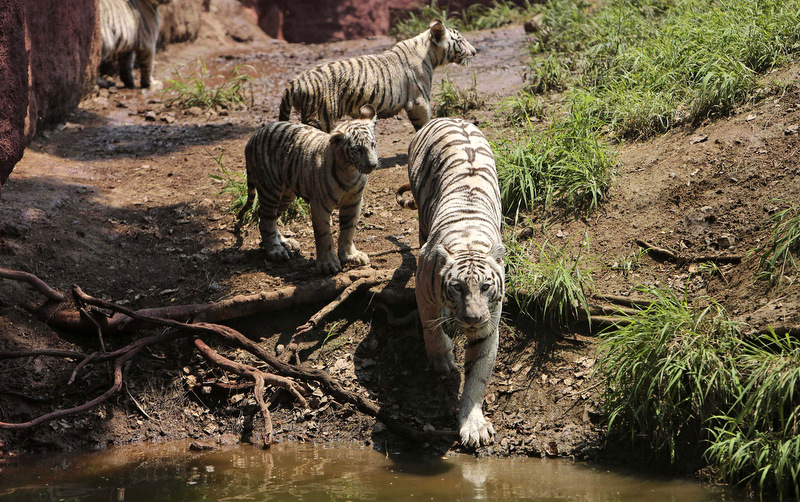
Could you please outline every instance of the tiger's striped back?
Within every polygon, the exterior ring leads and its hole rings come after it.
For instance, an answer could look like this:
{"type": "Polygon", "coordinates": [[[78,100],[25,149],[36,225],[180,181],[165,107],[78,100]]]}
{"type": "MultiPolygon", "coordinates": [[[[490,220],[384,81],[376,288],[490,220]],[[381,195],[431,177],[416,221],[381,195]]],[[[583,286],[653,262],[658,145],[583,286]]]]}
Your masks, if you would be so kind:
{"type": "Polygon", "coordinates": [[[442,328],[447,324],[461,331],[468,337],[465,358],[465,382],[458,413],[461,441],[466,447],[488,443],[494,433],[493,427],[482,414],[482,403],[497,353],[500,317],[504,292],[504,275],[500,195],[493,154],[487,140],[478,128],[465,120],[445,118],[430,121],[414,135],[409,147],[409,176],[411,188],[419,213],[419,240],[421,245],[416,272],[416,294],[419,313],[425,337],[426,352],[432,367],[443,374],[455,370],[452,341],[442,328]]]}
{"type": "Polygon", "coordinates": [[[329,132],[338,119],[345,116],[357,117],[361,106],[368,103],[375,108],[379,117],[384,118],[393,116],[405,109],[412,123],[417,131],[430,117],[430,102],[433,73],[435,68],[451,62],[468,65],[477,52],[457,30],[446,28],[440,20],[435,20],[428,30],[415,37],[395,44],[391,49],[380,54],[363,56],[330,62],[300,74],[287,85],[280,105],[279,120],[288,121],[293,107],[299,111],[302,122],[329,132]]]}
{"type": "Polygon", "coordinates": [[[118,58],[120,65],[120,75],[126,87],[134,87],[133,71],[134,58],[141,68],[141,87],[149,87],[152,82],[154,59],[160,26],[159,6],[174,0],[99,0],[99,17],[102,46],[101,62],[108,62],[118,58]]]}

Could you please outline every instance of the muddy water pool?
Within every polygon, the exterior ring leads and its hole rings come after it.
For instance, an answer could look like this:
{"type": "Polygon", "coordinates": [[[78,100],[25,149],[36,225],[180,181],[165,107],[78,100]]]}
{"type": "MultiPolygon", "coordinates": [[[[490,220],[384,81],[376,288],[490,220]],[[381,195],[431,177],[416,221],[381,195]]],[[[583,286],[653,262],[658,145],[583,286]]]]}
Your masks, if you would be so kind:
{"type": "Polygon", "coordinates": [[[736,501],[731,493],[685,481],[643,477],[612,472],[605,468],[557,459],[516,458],[477,458],[465,455],[429,457],[382,453],[369,448],[316,446],[309,444],[281,443],[266,451],[246,444],[205,451],[190,451],[188,442],[113,447],[99,452],[24,457],[0,462],[0,501],[228,501],[336,501],[359,500],[400,501],[426,500],[461,501],[485,500],[568,501],[670,501],[677,502],[736,501]]]}

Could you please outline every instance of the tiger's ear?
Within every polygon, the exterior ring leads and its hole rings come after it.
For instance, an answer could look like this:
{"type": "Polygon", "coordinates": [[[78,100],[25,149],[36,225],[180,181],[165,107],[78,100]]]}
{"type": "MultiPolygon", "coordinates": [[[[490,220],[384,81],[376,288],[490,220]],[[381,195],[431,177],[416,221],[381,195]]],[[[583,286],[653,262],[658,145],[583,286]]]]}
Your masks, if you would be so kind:
{"type": "Polygon", "coordinates": [[[489,256],[496,261],[499,265],[503,266],[503,257],[505,253],[506,249],[502,244],[496,243],[492,247],[489,253],[489,256]]]}
{"type": "Polygon", "coordinates": [[[359,119],[375,119],[376,113],[375,108],[370,104],[365,104],[359,109],[360,115],[359,119]]]}
{"type": "Polygon", "coordinates": [[[340,151],[342,146],[345,141],[345,136],[342,132],[338,132],[331,135],[330,139],[330,143],[334,148],[337,153],[340,151]]]}
{"type": "Polygon", "coordinates": [[[454,258],[448,249],[444,245],[440,244],[435,247],[437,269],[442,270],[440,269],[450,268],[455,262],[454,258]]]}
{"type": "Polygon", "coordinates": [[[440,44],[446,35],[446,29],[442,21],[438,19],[434,19],[430,24],[430,31],[432,39],[436,44],[440,44]]]}

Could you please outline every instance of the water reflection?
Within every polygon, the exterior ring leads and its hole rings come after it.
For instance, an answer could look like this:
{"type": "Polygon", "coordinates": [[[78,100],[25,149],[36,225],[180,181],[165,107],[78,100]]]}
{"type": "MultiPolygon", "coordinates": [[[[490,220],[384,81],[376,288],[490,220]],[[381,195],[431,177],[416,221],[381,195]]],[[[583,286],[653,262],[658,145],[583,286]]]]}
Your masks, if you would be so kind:
{"type": "Polygon", "coordinates": [[[0,501],[197,501],[201,500],[238,501],[450,500],[456,501],[497,500],[563,501],[734,501],[730,494],[682,481],[658,480],[612,473],[600,468],[565,461],[522,458],[501,459],[454,456],[443,458],[383,454],[370,449],[316,446],[305,444],[277,444],[270,451],[243,445],[202,452],[189,451],[187,442],[114,448],[99,452],[18,459],[0,464],[0,501]]]}

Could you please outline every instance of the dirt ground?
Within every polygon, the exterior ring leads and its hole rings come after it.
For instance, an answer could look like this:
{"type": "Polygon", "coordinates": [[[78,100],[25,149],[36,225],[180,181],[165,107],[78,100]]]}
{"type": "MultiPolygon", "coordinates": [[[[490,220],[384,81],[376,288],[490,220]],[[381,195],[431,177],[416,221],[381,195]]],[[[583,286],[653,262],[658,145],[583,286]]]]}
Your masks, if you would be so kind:
{"type": "MultiPolygon", "coordinates": [[[[162,93],[138,90],[100,91],[86,99],[66,124],[35,139],[3,188],[0,203],[0,266],[30,272],[66,294],[75,283],[86,292],[135,309],[207,302],[266,291],[312,279],[313,235],[309,220],[293,220],[285,227],[303,246],[301,256],[286,265],[269,263],[260,250],[257,228],[237,236],[221,183],[208,175],[242,170],[244,144],[257,126],[276,119],[280,94],[289,78],[323,61],[384,50],[394,42],[386,36],[366,40],[306,45],[263,39],[246,44],[209,40],[169,47],[158,54],[157,77],[163,80],[196,71],[195,58],[203,58],[213,76],[245,64],[254,71],[254,105],[248,109],[211,112],[170,108],[162,93]]],[[[693,266],[643,256],[623,271],[638,250],[637,237],[677,251],[681,256],[745,254],[766,238],[765,218],[788,201],[800,201],[800,137],[800,87],[794,83],[783,92],[748,105],[729,118],[679,128],[651,141],[620,144],[616,182],[602,208],[588,218],[533,215],[533,240],[578,245],[586,233],[592,237],[588,255],[597,293],[636,296],[638,284],[665,284],[692,297],[710,295],[723,302],[733,315],[757,328],[767,325],[799,325],[797,285],[770,290],[753,276],[754,260],[719,267],[722,273],[709,277],[693,266]]],[[[213,383],[230,381],[230,376],[204,362],[188,343],[175,343],[141,353],[125,370],[125,386],[119,394],[90,411],[22,431],[0,430],[0,451],[96,448],[108,444],[190,437],[210,442],[239,440],[250,425],[255,407],[251,391],[221,391],[213,383]]],[[[597,458],[605,437],[598,422],[601,388],[591,373],[596,364],[595,339],[583,325],[559,332],[518,317],[509,307],[501,333],[501,349],[484,407],[497,432],[495,442],[478,453],[496,455],[549,455],[597,458]]],[[[426,368],[422,338],[414,325],[394,326],[365,294],[352,299],[309,335],[303,359],[332,373],[347,389],[365,395],[405,422],[420,428],[454,429],[459,378],[440,378],[426,368]]],[[[373,269],[396,269],[392,287],[413,287],[413,268],[418,247],[416,213],[396,206],[394,190],[406,180],[407,147],[414,130],[405,117],[379,120],[376,129],[381,166],[369,179],[356,245],[371,256],[373,269]]],[[[110,384],[106,367],[94,367],[66,386],[75,362],[40,357],[0,361],[0,421],[16,422],[100,395],[110,384]]],[[[486,105],[472,117],[489,137],[497,138],[499,101],[522,88],[526,54],[524,29],[515,26],[466,34],[479,53],[471,68],[451,66],[436,71],[436,83],[446,74],[459,86],[468,87],[474,74],[486,105]]],[[[269,392],[278,441],[362,441],[383,449],[408,447],[381,424],[309,386],[312,410],[295,409],[283,391],[269,392]]],[[[97,333],[57,333],[23,307],[43,301],[29,286],[0,280],[0,351],[48,347],[93,352],[99,349],[97,333]]],[[[287,343],[292,332],[325,304],[238,319],[227,324],[274,351],[287,343]]],[[[433,451],[462,450],[453,441],[439,440],[423,446],[433,451]]],[[[105,337],[107,350],[120,347],[139,335],[105,337]]],[[[769,77],[797,82],[797,65],[769,77]]],[[[247,362],[247,354],[215,345],[223,353],[247,362]]],[[[410,304],[393,315],[408,314],[410,304]]]]}

